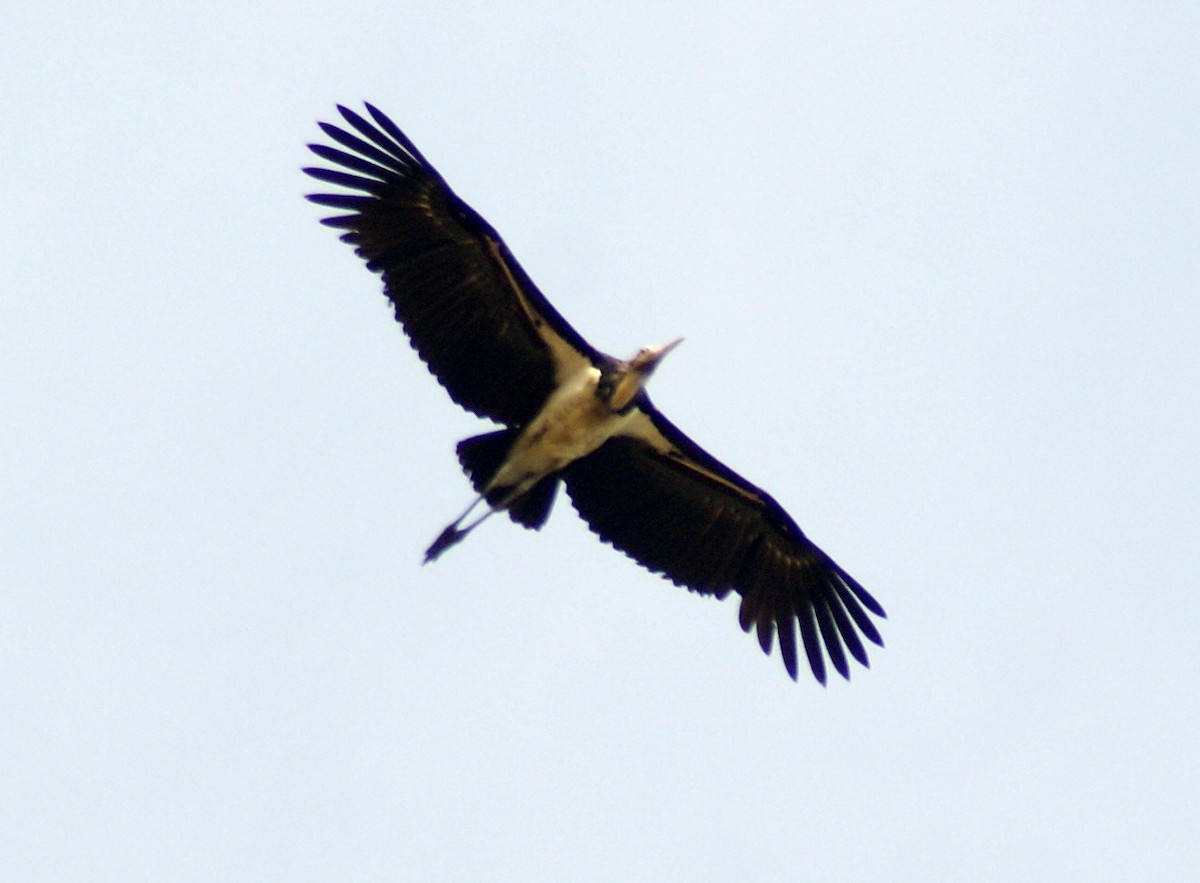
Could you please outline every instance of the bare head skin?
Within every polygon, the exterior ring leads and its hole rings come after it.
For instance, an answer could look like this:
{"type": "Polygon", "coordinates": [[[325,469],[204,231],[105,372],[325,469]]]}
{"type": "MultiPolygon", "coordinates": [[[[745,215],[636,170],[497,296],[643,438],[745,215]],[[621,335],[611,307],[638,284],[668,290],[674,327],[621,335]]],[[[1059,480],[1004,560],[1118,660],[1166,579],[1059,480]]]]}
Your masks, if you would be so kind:
{"type": "Polygon", "coordinates": [[[627,362],[627,368],[618,380],[609,399],[610,407],[617,412],[624,409],[639,392],[656,368],[670,351],[684,341],[681,337],[660,345],[643,347],[627,362]]]}

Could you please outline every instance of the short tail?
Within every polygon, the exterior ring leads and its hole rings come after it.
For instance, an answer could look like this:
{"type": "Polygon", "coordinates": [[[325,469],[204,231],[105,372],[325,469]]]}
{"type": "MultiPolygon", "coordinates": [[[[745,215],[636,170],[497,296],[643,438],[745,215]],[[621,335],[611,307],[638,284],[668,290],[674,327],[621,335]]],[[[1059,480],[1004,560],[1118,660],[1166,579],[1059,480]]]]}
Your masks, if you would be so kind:
{"type": "MultiPolygon", "coordinates": [[[[516,427],[501,430],[465,439],[458,443],[456,450],[459,460],[476,491],[481,494],[504,462],[519,432],[516,427]]],[[[529,529],[539,530],[548,519],[560,482],[558,475],[549,475],[518,496],[512,499],[510,487],[491,488],[485,495],[488,503],[494,507],[505,509],[513,521],[529,529]]],[[[434,545],[440,551],[462,538],[451,538],[444,533],[434,545]],[[438,544],[444,537],[445,545],[438,544]]]]}
{"type": "Polygon", "coordinates": [[[423,563],[429,563],[466,537],[471,531],[494,512],[505,510],[514,522],[531,529],[540,529],[548,519],[560,482],[558,475],[547,475],[519,496],[513,496],[514,487],[494,487],[485,492],[485,488],[504,462],[519,432],[516,427],[501,430],[469,438],[458,443],[456,450],[459,460],[479,495],[460,516],[443,530],[425,552],[423,563]],[[463,527],[459,526],[482,501],[488,505],[488,511],[463,527]]]}
{"type": "Polygon", "coordinates": [[[459,461],[476,491],[482,494],[484,488],[503,463],[519,432],[515,427],[501,430],[464,439],[457,444],[456,451],[459,461]]]}

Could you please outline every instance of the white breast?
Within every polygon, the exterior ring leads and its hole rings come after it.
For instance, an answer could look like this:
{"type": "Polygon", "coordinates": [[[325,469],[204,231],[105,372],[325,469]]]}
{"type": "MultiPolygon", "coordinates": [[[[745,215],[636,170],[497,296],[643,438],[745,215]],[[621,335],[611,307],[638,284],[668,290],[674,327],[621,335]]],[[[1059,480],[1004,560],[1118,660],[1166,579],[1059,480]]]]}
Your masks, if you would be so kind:
{"type": "Polygon", "coordinates": [[[488,488],[515,486],[526,489],[545,476],[594,451],[628,422],[630,415],[615,414],[594,394],[601,375],[599,370],[589,364],[553,393],[541,411],[524,429],[514,444],[508,458],[489,483],[488,488]]]}

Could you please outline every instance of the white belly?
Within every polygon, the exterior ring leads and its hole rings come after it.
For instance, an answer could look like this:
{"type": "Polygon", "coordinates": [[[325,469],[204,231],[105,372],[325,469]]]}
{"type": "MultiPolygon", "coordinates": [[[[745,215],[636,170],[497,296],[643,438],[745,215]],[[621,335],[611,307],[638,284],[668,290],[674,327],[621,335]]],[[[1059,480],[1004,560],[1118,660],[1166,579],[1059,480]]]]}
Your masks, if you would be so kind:
{"type": "Polygon", "coordinates": [[[519,494],[547,475],[561,469],[571,462],[591,453],[622,428],[632,414],[614,414],[595,394],[600,371],[589,365],[556,391],[547,401],[541,412],[527,425],[514,443],[507,459],[488,484],[487,489],[513,486],[519,494]]]}

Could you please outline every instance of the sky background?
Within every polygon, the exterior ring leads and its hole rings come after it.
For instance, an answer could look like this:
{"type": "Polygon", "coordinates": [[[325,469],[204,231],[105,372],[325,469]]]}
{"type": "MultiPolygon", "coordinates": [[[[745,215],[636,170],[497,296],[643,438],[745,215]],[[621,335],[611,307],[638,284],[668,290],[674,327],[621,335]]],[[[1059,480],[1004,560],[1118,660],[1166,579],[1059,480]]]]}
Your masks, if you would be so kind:
{"type": "Polygon", "coordinates": [[[23,4],[7,9],[0,44],[0,299],[0,878],[7,880],[1185,880],[1200,874],[1200,658],[1200,8],[1196,4],[494,3],[23,4]],[[619,355],[680,334],[688,338],[653,378],[654,401],[709,451],[772,493],[888,609],[884,648],[847,683],[794,682],[736,626],[736,604],[690,596],[594,540],[563,498],[541,535],[494,520],[433,566],[420,567],[421,551],[472,496],[452,454],[455,440],[489,428],[451,405],[406,344],[374,279],[302,198],[316,121],[366,99],[392,115],[468,202],[497,227],[541,289],[594,345],[619,355]]]}

